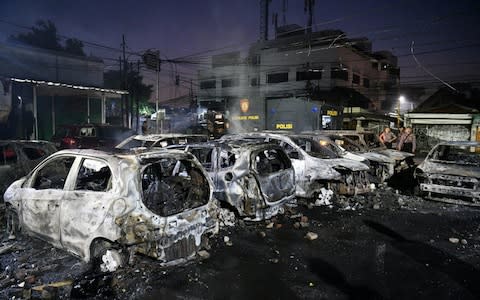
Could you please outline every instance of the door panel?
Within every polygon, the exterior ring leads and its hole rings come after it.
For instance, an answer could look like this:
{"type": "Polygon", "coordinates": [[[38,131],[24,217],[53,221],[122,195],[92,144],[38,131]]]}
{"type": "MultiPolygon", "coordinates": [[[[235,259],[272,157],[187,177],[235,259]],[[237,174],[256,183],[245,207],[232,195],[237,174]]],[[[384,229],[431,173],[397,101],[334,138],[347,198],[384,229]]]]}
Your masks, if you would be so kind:
{"type": "Polygon", "coordinates": [[[264,149],[264,150],[253,153],[252,158],[255,163],[254,167],[256,172],[255,173],[259,183],[262,194],[266,201],[271,202],[279,201],[292,195],[295,191],[294,178],[294,172],[290,161],[283,151],[276,149],[264,149]]]}

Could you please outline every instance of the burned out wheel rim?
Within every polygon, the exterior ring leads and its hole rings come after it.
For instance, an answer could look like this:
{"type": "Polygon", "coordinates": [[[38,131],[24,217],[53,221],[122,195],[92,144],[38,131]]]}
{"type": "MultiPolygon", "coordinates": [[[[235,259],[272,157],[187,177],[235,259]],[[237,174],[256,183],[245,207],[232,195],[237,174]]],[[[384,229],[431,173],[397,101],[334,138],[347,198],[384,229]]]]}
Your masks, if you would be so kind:
{"type": "Polygon", "coordinates": [[[6,211],[6,231],[8,235],[9,239],[11,239],[15,238],[18,233],[20,232],[20,228],[19,219],[17,213],[10,207],[8,207],[6,211]]]}

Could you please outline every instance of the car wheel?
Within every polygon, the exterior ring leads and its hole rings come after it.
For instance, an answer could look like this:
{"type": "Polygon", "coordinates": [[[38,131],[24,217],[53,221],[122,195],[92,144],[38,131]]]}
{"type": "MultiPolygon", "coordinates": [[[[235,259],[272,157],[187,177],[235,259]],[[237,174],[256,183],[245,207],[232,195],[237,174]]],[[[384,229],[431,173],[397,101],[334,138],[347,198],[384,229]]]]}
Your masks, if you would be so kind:
{"type": "Polygon", "coordinates": [[[6,230],[9,239],[15,239],[17,234],[20,233],[20,225],[18,215],[15,210],[11,207],[7,207],[6,212],[6,230]]]}
{"type": "Polygon", "coordinates": [[[122,251],[116,248],[114,244],[106,240],[97,240],[92,243],[91,250],[91,262],[94,269],[98,271],[107,272],[113,272],[124,265],[126,258],[122,251]]]}

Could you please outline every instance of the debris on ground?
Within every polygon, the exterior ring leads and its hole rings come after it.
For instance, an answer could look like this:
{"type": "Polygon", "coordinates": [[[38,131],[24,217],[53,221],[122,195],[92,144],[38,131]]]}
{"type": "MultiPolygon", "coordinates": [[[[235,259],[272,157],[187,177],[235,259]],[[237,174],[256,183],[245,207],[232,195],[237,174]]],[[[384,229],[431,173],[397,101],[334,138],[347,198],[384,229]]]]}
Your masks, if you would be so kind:
{"type": "Polygon", "coordinates": [[[318,238],[318,234],[317,234],[313,232],[307,232],[307,235],[306,233],[305,238],[311,241],[316,239],[318,238]]]}
{"type": "Polygon", "coordinates": [[[229,237],[230,236],[224,236],[224,243],[228,246],[232,246],[233,244],[229,237]]]}
{"type": "Polygon", "coordinates": [[[203,259],[208,259],[210,257],[210,253],[208,251],[204,250],[200,250],[199,252],[198,250],[198,256],[203,259]]]}
{"type": "Polygon", "coordinates": [[[450,240],[449,241],[454,244],[458,244],[460,241],[460,239],[452,237],[448,239],[450,240]]]}
{"type": "Polygon", "coordinates": [[[225,208],[219,208],[218,216],[219,222],[220,227],[231,227],[235,226],[235,223],[236,219],[235,214],[231,211],[225,208]]]}

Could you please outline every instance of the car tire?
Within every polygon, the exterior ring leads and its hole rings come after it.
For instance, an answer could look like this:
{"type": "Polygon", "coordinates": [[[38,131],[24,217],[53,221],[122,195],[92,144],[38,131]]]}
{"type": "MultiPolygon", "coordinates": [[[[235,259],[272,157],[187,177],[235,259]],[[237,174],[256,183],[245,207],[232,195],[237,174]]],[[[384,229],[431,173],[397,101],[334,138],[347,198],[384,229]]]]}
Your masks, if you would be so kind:
{"type": "Polygon", "coordinates": [[[108,272],[104,270],[105,263],[104,258],[106,254],[110,259],[114,258],[118,265],[123,265],[127,260],[127,258],[122,251],[115,247],[115,244],[107,240],[102,239],[98,239],[93,242],[91,246],[91,256],[90,261],[93,267],[97,271],[108,272]]]}
{"type": "Polygon", "coordinates": [[[20,233],[20,229],[21,229],[19,220],[17,212],[10,206],[8,206],[6,210],[6,230],[9,239],[15,239],[18,233],[19,234],[20,233]]]}

